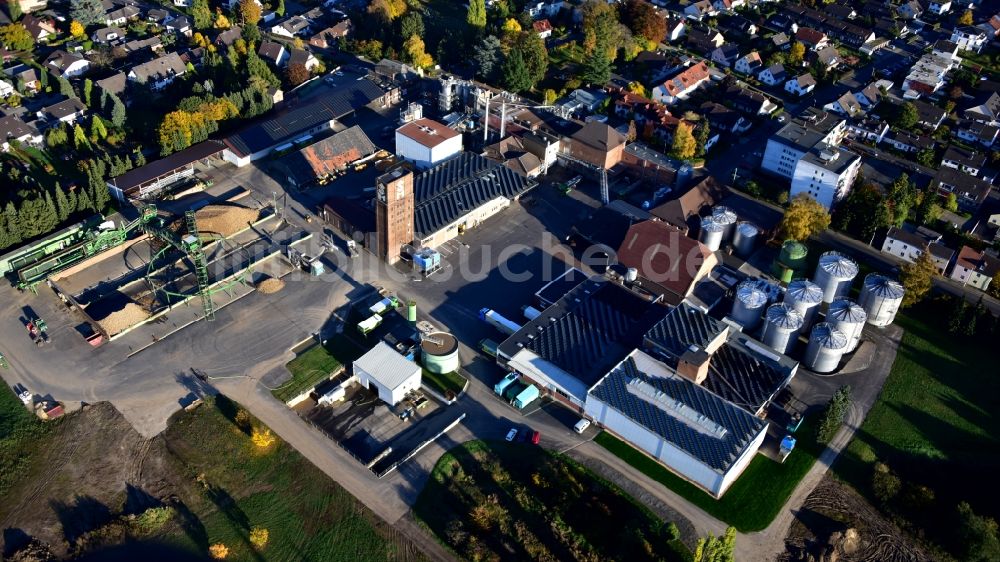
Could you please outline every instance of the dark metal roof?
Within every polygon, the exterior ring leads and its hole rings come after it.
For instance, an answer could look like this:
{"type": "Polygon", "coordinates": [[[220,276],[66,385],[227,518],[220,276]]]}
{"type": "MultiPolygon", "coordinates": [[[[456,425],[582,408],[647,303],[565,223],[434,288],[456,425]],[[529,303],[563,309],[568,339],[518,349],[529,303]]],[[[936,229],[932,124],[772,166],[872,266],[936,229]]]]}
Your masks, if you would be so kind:
{"type": "Polygon", "coordinates": [[[415,230],[419,236],[430,235],[469,212],[489,201],[502,196],[512,200],[536,185],[534,181],[521,176],[512,170],[476,154],[465,152],[415,177],[414,186],[416,204],[415,211],[415,230]]]}
{"type": "Polygon", "coordinates": [[[765,425],[763,421],[679,375],[652,375],[640,370],[632,356],[628,357],[591,390],[591,395],[721,473],[727,472],[765,425]]]}
{"type": "Polygon", "coordinates": [[[558,277],[549,282],[534,294],[543,307],[547,307],[559,300],[566,294],[586,280],[586,274],[575,267],[568,270],[558,277]]]}
{"type": "Polygon", "coordinates": [[[664,318],[653,326],[646,334],[646,341],[653,345],[659,350],[674,357],[679,357],[693,344],[703,349],[725,330],[725,324],[682,301],[678,306],[674,307],[664,318]]]}
{"type": "Polygon", "coordinates": [[[199,160],[210,157],[222,151],[224,147],[220,141],[208,140],[177,152],[141,167],[128,171],[108,182],[126,192],[156,178],[179,168],[185,167],[199,160]]]}
{"type": "Polygon", "coordinates": [[[227,138],[225,143],[244,157],[291,140],[322,123],[342,117],[382,96],[383,92],[376,84],[366,78],[349,82],[309,103],[295,108],[251,126],[227,138]]]}
{"type": "Polygon", "coordinates": [[[741,349],[731,341],[722,345],[711,357],[708,375],[702,385],[724,399],[751,413],[756,413],[780,388],[790,376],[790,371],[773,362],[741,349]]]}

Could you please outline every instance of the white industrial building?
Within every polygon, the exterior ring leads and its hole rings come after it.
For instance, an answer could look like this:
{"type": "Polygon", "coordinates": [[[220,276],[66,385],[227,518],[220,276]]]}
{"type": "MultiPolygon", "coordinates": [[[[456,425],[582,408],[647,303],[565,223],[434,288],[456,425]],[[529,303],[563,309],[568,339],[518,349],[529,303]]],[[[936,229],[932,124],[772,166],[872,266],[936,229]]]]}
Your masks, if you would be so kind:
{"type": "Polygon", "coordinates": [[[384,342],[379,342],[375,347],[353,363],[354,375],[362,386],[378,392],[379,398],[391,406],[395,405],[404,399],[408,392],[419,389],[421,382],[421,368],[415,363],[407,359],[384,342]]]}
{"type": "Polygon", "coordinates": [[[806,193],[829,209],[849,191],[861,167],[861,157],[840,145],[847,132],[846,121],[817,108],[810,108],[800,117],[794,119],[769,138],[761,165],[762,169],[789,180],[791,198],[800,193],[806,193]]]}
{"type": "Polygon", "coordinates": [[[426,169],[455,156],[463,151],[463,145],[461,133],[431,119],[421,118],[405,124],[398,128],[395,133],[396,155],[413,163],[419,169],[426,169]]]}
{"type": "Polygon", "coordinates": [[[767,433],[767,423],[691,381],[640,350],[635,350],[598,382],[587,395],[585,413],[606,430],[617,435],[671,469],[676,474],[704,489],[717,498],[722,496],[753,459],[767,433]]]}

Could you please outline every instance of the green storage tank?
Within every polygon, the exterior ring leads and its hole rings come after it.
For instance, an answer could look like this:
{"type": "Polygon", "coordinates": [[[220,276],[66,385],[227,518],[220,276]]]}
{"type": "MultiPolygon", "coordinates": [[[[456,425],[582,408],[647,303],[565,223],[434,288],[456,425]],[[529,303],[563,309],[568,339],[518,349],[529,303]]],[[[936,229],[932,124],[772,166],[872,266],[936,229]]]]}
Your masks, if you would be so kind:
{"type": "Polygon", "coordinates": [[[407,320],[412,323],[416,323],[417,319],[416,303],[413,299],[408,302],[407,315],[407,320]]]}
{"type": "Polygon", "coordinates": [[[786,240],[782,245],[780,253],[773,265],[773,275],[779,279],[783,284],[788,284],[794,277],[801,277],[806,267],[806,258],[808,254],[808,248],[803,244],[794,240],[786,240]]]}

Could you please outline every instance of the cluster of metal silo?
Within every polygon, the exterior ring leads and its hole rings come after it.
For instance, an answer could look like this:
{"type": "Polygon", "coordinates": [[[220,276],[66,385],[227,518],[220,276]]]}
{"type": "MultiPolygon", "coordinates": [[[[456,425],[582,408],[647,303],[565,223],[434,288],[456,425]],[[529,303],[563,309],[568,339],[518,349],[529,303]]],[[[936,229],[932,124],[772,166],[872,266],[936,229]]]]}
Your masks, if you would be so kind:
{"type": "Polygon", "coordinates": [[[864,309],[852,300],[843,297],[834,300],[830,305],[825,321],[836,329],[844,333],[848,338],[846,353],[854,352],[860,342],[864,325],[867,320],[867,315],[864,309]]]}
{"type": "Polygon", "coordinates": [[[787,303],[777,303],[768,307],[765,316],[765,322],[761,337],[762,342],[769,347],[782,354],[786,354],[794,347],[803,326],[803,317],[797,310],[787,303]]]}
{"type": "Polygon", "coordinates": [[[801,314],[805,328],[811,326],[823,298],[823,291],[818,285],[806,279],[797,279],[790,283],[785,293],[784,302],[788,304],[801,314]]]}
{"type": "Polygon", "coordinates": [[[812,329],[809,340],[803,359],[804,364],[811,370],[818,373],[827,373],[835,370],[838,366],[842,357],[846,352],[849,341],[848,336],[827,322],[820,322],[812,329]]]}
{"type": "Polygon", "coordinates": [[[736,255],[743,258],[749,257],[753,252],[760,237],[759,229],[751,223],[743,221],[737,224],[734,232],[733,243],[733,248],[736,255]]]}
{"type": "Polygon", "coordinates": [[[905,291],[902,284],[881,274],[871,273],[865,277],[859,300],[859,303],[867,315],[867,322],[874,326],[883,327],[892,323],[899,308],[905,291]]]}
{"type": "Polygon", "coordinates": [[[747,279],[740,283],[737,287],[731,316],[732,320],[740,324],[747,330],[752,330],[759,324],[768,302],[768,294],[761,286],[759,281],[752,279],[747,279]]]}
{"type": "Polygon", "coordinates": [[[725,227],[723,239],[724,242],[732,240],[735,227],[738,220],[737,214],[727,207],[721,206],[715,206],[712,211],[712,217],[715,222],[725,227]]]}
{"type": "Polygon", "coordinates": [[[714,216],[709,216],[701,218],[701,223],[699,235],[699,241],[705,245],[709,250],[714,252],[719,250],[724,240],[726,232],[727,226],[715,220],[714,216]]]}
{"type": "Polygon", "coordinates": [[[823,302],[828,304],[833,302],[836,298],[845,296],[849,293],[851,285],[859,270],[857,263],[845,255],[835,252],[826,252],[820,256],[813,280],[823,291],[823,302]]]}

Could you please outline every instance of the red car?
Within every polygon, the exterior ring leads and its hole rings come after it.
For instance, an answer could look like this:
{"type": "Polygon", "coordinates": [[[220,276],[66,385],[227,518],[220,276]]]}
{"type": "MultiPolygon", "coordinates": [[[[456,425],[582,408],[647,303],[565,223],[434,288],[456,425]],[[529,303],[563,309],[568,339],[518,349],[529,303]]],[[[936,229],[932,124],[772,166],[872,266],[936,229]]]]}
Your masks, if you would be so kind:
{"type": "Polygon", "coordinates": [[[540,432],[536,431],[532,431],[531,434],[530,440],[532,444],[537,445],[539,444],[540,440],[540,432]]]}

